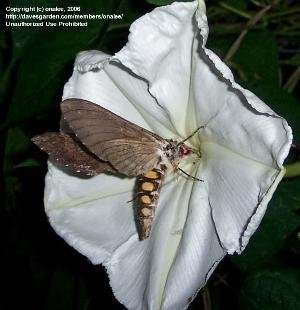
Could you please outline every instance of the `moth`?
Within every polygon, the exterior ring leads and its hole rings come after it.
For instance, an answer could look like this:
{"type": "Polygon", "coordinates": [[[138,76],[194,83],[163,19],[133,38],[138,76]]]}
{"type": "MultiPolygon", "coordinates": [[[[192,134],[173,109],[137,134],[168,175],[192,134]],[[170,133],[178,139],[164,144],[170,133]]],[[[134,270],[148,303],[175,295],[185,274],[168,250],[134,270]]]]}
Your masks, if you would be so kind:
{"type": "Polygon", "coordinates": [[[108,110],[94,103],[85,100],[73,98],[65,100],[60,104],[62,115],[61,132],[49,132],[33,137],[32,140],[39,148],[48,153],[50,160],[66,167],[72,172],[87,177],[91,177],[103,173],[121,174],[130,177],[136,177],[136,185],[134,199],[136,205],[135,212],[135,218],[139,239],[143,240],[149,237],[151,230],[157,203],[165,174],[168,169],[178,169],[187,174],[177,166],[182,158],[189,155],[193,150],[183,143],[197,131],[183,141],[178,141],[171,139],[165,139],[128,121],[108,110]]]}

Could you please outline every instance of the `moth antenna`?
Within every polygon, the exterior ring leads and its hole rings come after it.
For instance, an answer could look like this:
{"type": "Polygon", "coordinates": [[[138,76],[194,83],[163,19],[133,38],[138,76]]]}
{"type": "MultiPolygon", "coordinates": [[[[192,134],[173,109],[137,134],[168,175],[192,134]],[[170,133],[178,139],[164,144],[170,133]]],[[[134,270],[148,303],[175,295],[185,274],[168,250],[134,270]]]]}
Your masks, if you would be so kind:
{"type": "Polygon", "coordinates": [[[197,128],[193,133],[183,140],[178,143],[177,146],[181,145],[182,144],[193,136],[201,129],[205,127],[206,126],[201,126],[197,128]]]}
{"type": "Polygon", "coordinates": [[[183,173],[190,178],[191,178],[196,181],[199,181],[204,182],[204,180],[202,180],[189,174],[180,168],[178,167],[176,168],[179,170],[183,173]]]}

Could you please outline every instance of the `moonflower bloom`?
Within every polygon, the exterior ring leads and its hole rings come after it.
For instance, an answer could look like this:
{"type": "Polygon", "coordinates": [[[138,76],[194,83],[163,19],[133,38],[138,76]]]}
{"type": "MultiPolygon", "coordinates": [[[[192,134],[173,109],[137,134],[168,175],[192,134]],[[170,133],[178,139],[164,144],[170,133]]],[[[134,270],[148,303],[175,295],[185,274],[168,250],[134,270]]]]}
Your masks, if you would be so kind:
{"type": "Polygon", "coordinates": [[[200,1],[177,3],[155,9],[132,24],[127,45],[113,56],[96,51],[81,52],[76,59],[73,75],[65,86],[63,98],[80,98],[94,102],[130,121],[167,139],[174,138],[183,139],[200,126],[205,126],[186,143],[201,151],[201,156],[194,164],[187,160],[181,163],[182,168],[191,175],[195,175],[205,182],[193,181],[173,171],[169,172],[162,188],[150,237],[139,242],[131,204],[127,202],[133,198],[134,178],[122,178],[109,174],[102,174],[89,179],[83,179],[70,175],[49,163],[49,170],[46,177],[45,206],[51,224],[59,235],[77,250],[89,258],[93,264],[103,264],[108,272],[112,289],[117,299],[129,309],[185,309],[205,283],[219,262],[226,254],[241,253],[258,226],[266,210],[267,205],[284,173],[282,164],[288,153],[292,138],[291,130],[284,119],[280,117],[251,92],[236,84],[228,67],[211,51],[205,48],[208,31],[204,2],[200,1]]]}

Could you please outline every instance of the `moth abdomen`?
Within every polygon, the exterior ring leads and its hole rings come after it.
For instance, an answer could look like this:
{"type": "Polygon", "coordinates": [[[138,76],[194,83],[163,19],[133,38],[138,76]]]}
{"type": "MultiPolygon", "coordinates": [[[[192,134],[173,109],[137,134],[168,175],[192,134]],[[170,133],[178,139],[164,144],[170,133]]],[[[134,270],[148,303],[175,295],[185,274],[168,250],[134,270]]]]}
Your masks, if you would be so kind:
{"type": "Polygon", "coordinates": [[[143,240],[149,237],[155,213],[155,210],[159,196],[160,191],[164,177],[164,173],[166,169],[165,165],[161,165],[157,168],[153,169],[142,175],[138,177],[137,182],[137,193],[136,197],[137,207],[137,226],[140,240],[143,240]]]}

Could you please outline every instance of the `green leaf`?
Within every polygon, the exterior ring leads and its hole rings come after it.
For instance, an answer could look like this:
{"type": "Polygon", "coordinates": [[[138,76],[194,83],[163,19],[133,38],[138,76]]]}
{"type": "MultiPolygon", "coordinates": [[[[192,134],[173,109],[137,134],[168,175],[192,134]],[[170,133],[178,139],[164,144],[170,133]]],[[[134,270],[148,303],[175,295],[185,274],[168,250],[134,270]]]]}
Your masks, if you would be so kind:
{"type": "Polygon", "coordinates": [[[147,9],[149,12],[151,6],[149,4],[145,3],[141,3],[137,6],[135,2],[131,0],[122,0],[116,12],[116,14],[123,14],[123,18],[122,19],[118,19],[110,23],[109,30],[115,26],[125,25],[128,26],[135,20],[147,12],[147,9]]]}
{"type": "Polygon", "coordinates": [[[5,49],[7,48],[6,43],[5,34],[4,29],[1,29],[0,32],[0,79],[2,79],[2,74],[3,76],[4,69],[6,66],[5,59],[4,54],[5,56],[5,49]]]}
{"type": "MultiPolygon", "coordinates": [[[[159,6],[168,5],[176,1],[177,0],[147,0],[148,3],[153,4],[159,6]]],[[[181,0],[181,2],[191,2],[191,0],[181,0]]]]}
{"type": "Polygon", "coordinates": [[[0,32],[0,49],[4,49],[6,47],[5,38],[5,34],[4,29],[1,29],[0,32]]]}
{"type": "Polygon", "coordinates": [[[5,159],[10,160],[10,164],[7,164],[6,168],[3,170],[7,171],[11,169],[13,166],[12,162],[15,157],[20,156],[28,151],[30,144],[29,138],[27,136],[23,130],[19,127],[13,127],[8,130],[7,135],[5,149],[5,159]]]}
{"type": "Polygon", "coordinates": [[[236,8],[236,9],[245,11],[247,8],[247,1],[245,0],[226,0],[226,2],[223,2],[228,6],[230,6],[236,8]]]}
{"type": "Polygon", "coordinates": [[[300,178],[297,178],[289,180],[285,180],[281,182],[269,205],[266,213],[258,230],[251,239],[247,248],[240,256],[233,256],[232,261],[243,271],[251,271],[259,269],[263,267],[270,266],[270,264],[277,264],[275,257],[280,249],[281,249],[286,239],[300,224],[300,217],[295,212],[300,206],[300,194],[299,190],[300,186],[300,178]]]}
{"type": "MultiPolygon", "coordinates": [[[[46,111],[53,105],[57,104],[63,85],[67,78],[71,73],[71,66],[77,53],[82,50],[89,48],[92,43],[101,38],[109,23],[107,20],[88,20],[88,27],[56,27],[52,29],[44,29],[37,33],[33,33],[31,37],[26,39],[26,43],[23,50],[20,65],[18,69],[15,89],[8,115],[9,122],[17,122],[27,120],[34,117],[38,114],[46,111]],[[69,71],[66,70],[69,64],[69,71]]],[[[82,12],[95,14],[100,13],[106,14],[115,12],[121,0],[108,1],[102,0],[96,2],[92,0],[85,1],[81,0],[71,5],[79,5],[82,12]]],[[[63,5],[68,6],[68,1],[63,5]]]]}
{"type": "Polygon", "coordinates": [[[6,204],[7,208],[13,208],[16,206],[18,193],[20,193],[21,189],[21,184],[19,179],[14,173],[14,167],[17,162],[28,152],[30,146],[30,142],[28,138],[22,129],[18,127],[14,127],[9,129],[7,133],[4,154],[3,169],[5,180],[6,198],[6,204]]]}
{"type": "Polygon", "coordinates": [[[251,90],[262,100],[269,106],[279,115],[283,117],[287,120],[293,131],[293,135],[296,142],[300,140],[300,121],[299,123],[300,115],[300,105],[298,100],[292,95],[281,89],[281,88],[270,85],[252,81],[251,82],[243,83],[243,86],[251,90]]]}
{"type": "MultiPolygon", "coordinates": [[[[213,35],[208,36],[207,47],[213,51],[215,53],[222,59],[223,59],[226,53],[227,52],[234,41],[236,36],[230,35],[215,34],[213,35]]],[[[212,25],[211,30],[214,31],[215,25],[212,25]]]]}
{"type": "Polygon", "coordinates": [[[138,18],[152,10],[153,6],[146,2],[142,1],[137,6],[135,1],[129,0],[122,0],[115,14],[121,14],[124,18],[115,20],[110,23],[106,33],[100,43],[96,48],[100,50],[108,53],[113,54],[122,48],[127,42],[129,32],[129,28],[132,23],[138,18]]]}
{"type": "Polygon", "coordinates": [[[284,64],[296,66],[300,66],[300,53],[299,53],[295,55],[289,59],[281,61],[282,64],[284,64]]]}
{"type": "Polygon", "coordinates": [[[52,275],[48,292],[46,310],[70,310],[74,309],[75,305],[76,291],[76,280],[74,275],[68,271],[64,270],[57,269],[52,275]]]}
{"type": "Polygon", "coordinates": [[[72,268],[69,269],[65,267],[61,266],[56,268],[52,274],[48,290],[48,295],[46,301],[46,305],[45,310],[67,310],[82,309],[86,309],[89,302],[89,298],[86,284],[83,277],[82,273],[78,269],[77,272],[72,268]]]}
{"type": "MultiPolygon", "coordinates": [[[[253,83],[256,82],[260,83],[264,85],[267,84],[275,87],[279,87],[279,64],[278,49],[275,36],[270,32],[265,30],[263,31],[252,31],[248,32],[242,41],[240,46],[229,62],[229,67],[235,71],[235,77],[240,80],[253,83]]],[[[222,58],[224,57],[237,37],[231,34],[223,35],[219,33],[219,34],[209,36],[207,46],[215,52],[222,58]]],[[[217,24],[212,26],[212,31],[217,30],[216,28],[221,27],[217,24]]]]}
{"type": "Polygon", "coordinates": [[[40,162],[38,161],[34,158],[27,158],[27,159],[18,164],[13,167],[16,168],[25,168],[30,167],[28,168],[34,167],[38,167],[40,166],[40,162]]]}
{"type": "Polygon", "coordinates": [[[241,289],[239,304],[238,309],[243,310],[296,310],[300,309],[300,272],[297,270],[293,270],[285,269],[287,270],[275,271],[261,271],[247,278],[241,289]]]}
{"type": "MultiPolygon", "coordinates": [[[[12,27],[11,30],[12,35],[13,57],[13,61],[20,57],[24,47],[29,39],[35,34],[44,30],[44,28],[40,27],[12,27]]],[[[58,4],[59,0],[10,0],[10,6],[13,7],[42,7],[40,6],[54,7],[58,4]]]]}
{"type": "Polygon", "coordinates": [[[236,53],[230,61],[240,74],[241,77],[245,80],[254,81],[258,81],[262,83],[278,86],[279,84],[279,69],[278,48],[274,34],[268,31],[250,31],[245,37],[236,53]]]}

